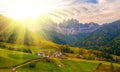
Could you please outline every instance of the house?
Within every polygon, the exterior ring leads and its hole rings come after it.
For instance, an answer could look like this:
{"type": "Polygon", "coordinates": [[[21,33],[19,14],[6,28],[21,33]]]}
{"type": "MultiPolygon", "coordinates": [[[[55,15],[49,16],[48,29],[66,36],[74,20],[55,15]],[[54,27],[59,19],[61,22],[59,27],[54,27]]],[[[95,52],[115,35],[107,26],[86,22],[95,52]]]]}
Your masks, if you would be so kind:
{"type": "Polygon", "coordinates": [[[63,54],[59,51],[56,51],[54,54],[55,57],[59,57],[63,54]]]}
{"type": "Polygon", "coordinates": [[[37,56],[46,57],[48,58],[49,56],[50,58],[51,52],[45,51],[41,51],[43,52],[39,52],[38,51],[37,56]]]}
{"type": "Polygon", "coordinates": [[[43,52],[39,52],[38,51],[37,56],[43,56],[44,53],[43,52]]]}

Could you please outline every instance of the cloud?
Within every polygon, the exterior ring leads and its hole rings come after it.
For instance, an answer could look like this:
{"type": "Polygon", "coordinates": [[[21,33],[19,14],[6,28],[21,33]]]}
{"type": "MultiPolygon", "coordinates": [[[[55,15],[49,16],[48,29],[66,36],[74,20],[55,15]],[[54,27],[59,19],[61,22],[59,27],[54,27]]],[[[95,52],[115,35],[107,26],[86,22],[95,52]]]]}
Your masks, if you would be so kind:
{"type": "Polygon", "coordinates": [[[104,3],[111,3],[119,0],[98,0],[98,2],[99,4],[104,3]]]}
{"type": "Polygon", "coordinates": [[[102,4],[100,3],[106,3],[107,0],[98,0],[98,3],[102,4]]]}
{"type": "Polygon", "coordinates": [[[71,12],[72,12],[72,15],[69,15],[69,19],[70,17],[72,18],[74,17],[75,18],[79,20],[79,21],[84,23],[85,22],[96,22],[100,24],[107,23],[105,22],[110,22],[120,19],[120,12],[119,14],[120,10],[120,0],[97,0],[97,2],[95,3],[86,2],[89,0],[80,0],[82,1],[78,0],[74,0],[72,1],[75,2],[70,5],[64,8],[67,9],[65,8],[69,9],[68,13],[71,12]],[[79,3],[76,3],[77,2],[79,3]]]}
{"type": "MultiPolygon", "coordinates": [[[[55,19],[55,18],[59,20],[61,20],[71,18],[75,18],[79,20],[79,21],[84,23],[85,22],[96,22],[102,24],[108,22],[110,22],[120,19],[120,0],[49,0],[49,1],[53,4],[57,4],[58,8],[55,9],[57,10],[49,12],[48,14],[55,19]]],[[[9,10],[9,6],[13,6],[11,4],[15,3],[16,5],[16,6],[24,3],[19,3],[22,1],[20,0],[0,0],[0,11],[3,12],[1,11],[6,12],[8,7],[9,10]]],[[[26,3],[24,4],[29,3],[26,1],[33,1],[33,2],[31,2],[34,7],[36,5],[33,5],[34,2],[34,0],[27,0],[25,1],[26,3]]],[[[43,1],[45,2],[48,1],[48,0],[43,1]]],[[[39,5],[39,2],[36,3],[39,5]]],[[[35,1],[39,1],[41,0],[37,0],[35,1]]],[[[15,7],[14,4],[13,7],[15,7]]]]}

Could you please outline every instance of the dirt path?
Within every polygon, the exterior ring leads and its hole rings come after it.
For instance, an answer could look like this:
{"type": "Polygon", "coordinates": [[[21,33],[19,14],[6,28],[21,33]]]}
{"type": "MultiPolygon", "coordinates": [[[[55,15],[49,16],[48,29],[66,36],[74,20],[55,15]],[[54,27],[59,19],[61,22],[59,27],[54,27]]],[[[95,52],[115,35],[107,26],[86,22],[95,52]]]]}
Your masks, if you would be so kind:
{"type": "MultiPolygon", "coordinates": [[[[13,67],[0,67],[0,70],[10,69],[8,70],[11,72],[17,72],[16,69],[28,64],[42,60],[46,60],[47,58],[45,56],[44,58],[40,58],[29,60],[17,65],[11,66],[13,67]],[[10,70],[11,70],[12,71],[10,71],[10,70]]],[[[3,70],[2,72],[4,72],[3,70]]],[[[1,72],[2,71],[0,71],[0,72],[1,72]]]]}
{"type": "Polygon", "coordinates": [[[35,62],[45,59],[47,58],[39,58],[35,59],[29,60],[17,65],[11,67],[12,71],[12,72],[16,72],[16,69],[25,65],[35,62]]]}
{"type": "MultiPolygon", "coordinates": [[[[17,65],[15,65],[11,67],[0,67],[0,70],[10,69],[8,70],[11,72],[16,72],[16,69],[25,65],[35,62],[42,60],[48,59],[46,57],[44,58],[40,58],[29,60],[17,65]],[[12,71],[10,71],[10,70],[11,70],[12,71]]],[[[4,72],[3,70],[2,72],[4,72]]],[[[2,71],[0,71],[0,72],[1,72],[2,71]]]]}

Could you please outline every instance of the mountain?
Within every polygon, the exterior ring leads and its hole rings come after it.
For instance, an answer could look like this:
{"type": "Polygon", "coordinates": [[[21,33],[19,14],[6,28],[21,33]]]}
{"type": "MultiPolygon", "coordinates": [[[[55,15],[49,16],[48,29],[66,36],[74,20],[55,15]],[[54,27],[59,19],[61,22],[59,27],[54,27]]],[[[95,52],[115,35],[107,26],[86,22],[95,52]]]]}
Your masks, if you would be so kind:
{"type": "Polygon", "coordinates": [[[53,22],[49,20],[50,22],[45,23],[45,22],[41,24],[46,24],[44,28],[43,29],[45,34],[46,32],[46,35],[44,35],[45,39],[52,41],[59,44],[71,44],[77,40],[80,39],[90,33],[100,28],[102,25],[98,25],[98,24],[92,22],[90,23],[84,23],[86,24],[79,23],[79,21],[75,19],[68,19],[70,20],[65,20],[62,22],[58,24],[57,23],[53,23],[53,22]],[[47,23],[52,23],[50,24],[47,23]],[[46,36],[48,37],[45,37],[46,36]]]}
{"type": "Polygon", "coordinates": [[[58,24],[57,28],[59,29],[56,31],[63,34],[74,35],[82,33],[88,33],[92,32],[96,30],[100,27],[102,27],[96,23],[90,22],[92,23],[88,23],[82,24],[84,23],[79,23],[79,21],[75,19],[71,19],[67,20],[65,22],[65,19],[62,23],[58,24]]]}
{"type": "Polygon", "coordinates": [[[107,24],[106,24],[100,28],[95,31],[91,33],[87,36],[83,38],[81,40],[75,41],[77,42],[73,45],[75,46],[84,47],[90,49],[95,49],[110,53],[120,55],[120,20],[114,22],[107,24]]]}

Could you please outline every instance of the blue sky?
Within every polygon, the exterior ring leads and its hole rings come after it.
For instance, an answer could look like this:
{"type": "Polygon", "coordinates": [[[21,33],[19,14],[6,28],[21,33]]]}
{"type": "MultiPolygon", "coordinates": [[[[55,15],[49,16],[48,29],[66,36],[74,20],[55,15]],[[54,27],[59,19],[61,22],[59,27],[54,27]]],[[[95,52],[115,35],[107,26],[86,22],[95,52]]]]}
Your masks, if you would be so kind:
{"type": "Polygon", "coordinates": [[[91,3],[98,3],[98,1],[96,0],[76,0],[73,2],[78,3],[84,2],[91,3]]]}

